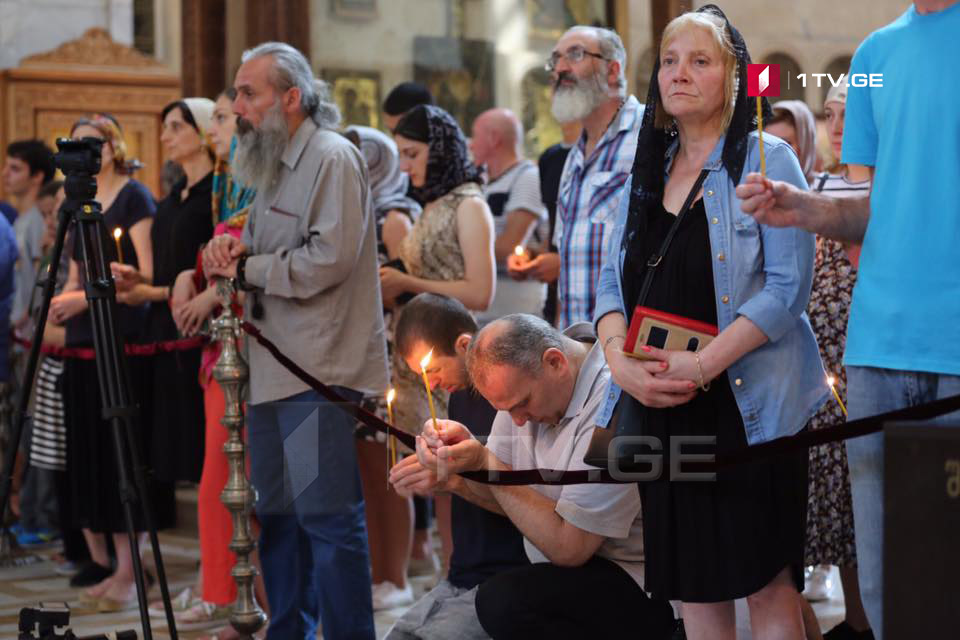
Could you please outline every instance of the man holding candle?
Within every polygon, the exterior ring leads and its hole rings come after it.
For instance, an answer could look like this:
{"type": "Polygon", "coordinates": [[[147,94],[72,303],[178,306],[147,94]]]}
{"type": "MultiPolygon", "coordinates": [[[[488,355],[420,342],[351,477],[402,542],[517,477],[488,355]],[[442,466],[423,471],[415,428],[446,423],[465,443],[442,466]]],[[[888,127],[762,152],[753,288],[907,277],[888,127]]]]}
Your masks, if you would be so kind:
{"type": "MultiPolygon", "coordinates": [[[[960,99],[957,83],[943,81],[941,65],[915,63],[932,51],[956,51],[956,36],[960,31],[960,3],[955,0],[917,0],[895,22],[872,33],[859,47],[851,64],[850,74],[883,74],[883,87],[848,87],[842,152],[844,164],[868,166],[874,180],[868,197],[839,199],[808,192],[752,174],[736,189],[744,210],[763,224],[798,227],[844,243],[863,243],[850,312],[845,353],[849,418],[856,419],[960,393],[960,342],[949,337],[960,318],[960,268],[956,259],[956,240],[960,235],[960,195],[955,184],[960,161],[960,111],[941,108],[960,99]]],[[[883,433],[847,440],[856,534],[856,553],[863,602],[876,639],[883,638],[883,433]]],[[[956,414],[937,419],[945,424],[956,423],[956,414]]]]}
{"type": "Polygon", "coordinates": [[[558,281],[558,326],[564,328],[576,322],[592,321],[597,285],[620,203],[626,192],[622,189],[631,172],[644,108],[626,89],[626,54],[620,37],[613,30],[588,26],[574,26],[560,38],[546,63],[554,84],[552,114],[562,124],[578,122],[584,127],[579,141],[570,149],[560,182],[554,238],[558,253],[548,252],[522,263],[511,259],[510,275],[548,282],[558,281]]]}
{"type": "MultiPolygon", "coordinates": [[[[234,169],[239,180],[258,188],[241,240],[227,234],[214,237],[203,254],[206,275],[235,278],[248,293],[245,316],[312,375],[335,388],[351,402],[365,394],[384,394],[387,387],[386,347],[377,272],[375,228],[364,160],[357,147],[334,131],[339,116],[301,52],[284,43],[266,43],[244,53],[235,81],[238,147],[234,169]]],[[[283,368],[264,348],[250,342],[249,426],[251,479],[259,494],[256,511],[261,524],[260,552],[271,615],[268,639],[315,638],[319,621],[325,637],[373,640],[375,636],[364,508],[355,451],[353,420],[283,368]]]]}
{"type": "MultiPolygon", "coordinates": [[[[452,495],[451,506],[453,547],[448,575],[399,619],[387,636],[387,640],[428,640],[436,638],[483,639],[488,637],[477,618],[474,602],[479,585],[501,572],[529,564],[523,548],[522,536],[508,518],[473,504],[458,495],[452,495]]],[[[395,343],[400,356],[414,370],[427,352],[433,352],[427,375],[430,385],[451,391],[448,412],[451,420],[468,425],[476,436],[483,438],[489,435],[496,410],[471,387],[466,369],[466,350],[477,329],[477,324],[470,312],[457,299],[431,294],[419,294],[403,307],[395,328],[395,343]]],[[[416,456],[409,456],[391,470],[390,481],[399,493],[429,495],[445,489],[437,485],[436,475],[421,465],[416,456]]]]}
{"type": "Polygon", "coordinates": [[[516,115],[508,109],[494,108],[484,112],[474,121],[470,143],[470,149],[476,163],[486,169],[487,181],[482,188],[493,217],[495,234],[494,252],[497,265],[497,280],[494,299],[489,308],[477,318],[482,325],[509,313],[541,313],[546,290],[544,285],[536,280],[518,281],[508,275],[506,269],[507,259],[519,250],[521,256],[531,259],[525,248],[538,227],[546,227],[547,212],[540,195],[540,179],[537,165],[523,157],[522,148],[524,137],[522,125],[516,115]]]}
{"type": "Polygon", "coordinates": [[[441,478],[444,488],[488,510],[507,516],[524,536],[524,546],[531,565],[502,572],[481,584],[476,597],[476,613],[486,633],[495,638],[546,637],[619,637],[625,629],[642,630],[644,639],[669,638],[674,625],[672,609],[666,601],[651,600],[643,590],[643,552],[639,495],[634,484],[603,484],[503,486],[479,484],[451,473],[538,468],[563,470],[590,469],[583,461],[611,375],[589,324],[579,322],[562,333],[534,315],[514,314],[487,325],[471,340],[465,359],[474,387],[498,410],[485,447],[462,423],[441,420],[439,432],[426,423],[417,450],[420,463],[441,478]]]}

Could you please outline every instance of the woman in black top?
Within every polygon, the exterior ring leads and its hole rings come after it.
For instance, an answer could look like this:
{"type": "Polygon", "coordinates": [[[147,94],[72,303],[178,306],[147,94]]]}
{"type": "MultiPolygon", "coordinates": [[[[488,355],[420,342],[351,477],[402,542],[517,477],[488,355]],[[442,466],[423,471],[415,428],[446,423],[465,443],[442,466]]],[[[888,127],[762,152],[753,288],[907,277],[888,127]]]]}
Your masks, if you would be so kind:
{"type": "MultiPolygon", "coordinates": [[[[122,609],[136,600],[132,561],[120,500],[116,457],[109,423],[101,418],[100,390],[95,361],[90,356],[66,358],[63,382],[64,411],[67,436],[67,474],[72,525],[82,527],[92,561],[71,580],[71,586],[93,586],[81,597],[106,610],[122,609]],[[112,534],[117,556],[117,569],[112,573],[104,534],[112,534]]],[[[147,274],[152,273],[152,253],[149,239],[155,208],[153,197],[144,185],[129,177],[137,162],[127,159],[123,136],[117,123],[110,115],[99,114],[74,124],[71,136],[76,137],[95,137],[103,140],[101,170],[97,177],[97,199],[103,207],[106,231],[121,230],[121,251],[126,262],[147,274]]],[[[63,292],[51,302],[50,321],[66,326],[66,346],[88,350],[93,346],[92,328],[83,286],[82,250],[73,239],[68,280],[63,292]]],[[[147,485],[157,527],[171,526],[175,499],[172,485],[164,486],[151,480],[147,485]]],[[[146,309],[138,305],[119,304],[116,313],[116,327],[124,342],[136,341],[146,309]]],[[[134,434],[145,437],[143,415],[149,414],[141,401],[147,397],[142,359],[128,358],[132,397],[141,404],[140,418],[134,418],[134,434]]],[[[103,245],[109,259],[118,260],[114,238],[104,238],[103,245]]],[[[135,509],[135,527],[139,532],[145,529],[139,509],[135,509]]],[[[144,450],[145,438],[140,436],[134,444],[144,450]]]]}
{"type": "MultiPolygon", "coordinates": [[[[162,112],[163,128],[161,138],[167,157],[181,166],[185,175],[159,204],[151,235],[154,263],[152,283],[128,267],[117,266],[119,298],[129,301],[150,302],[145,324],[145,342],[171,344],[181,338],[173,319],[169,302],[171,289],[179,273],[194,267],[198,251],[213,235],[212,208],[213,152],[205,137],[211,120],[214,102],[205,98],[188,98],[167,105],[162,112]]],[[[152,368],[151,454],[156,476],[166,482],[186,481],[196,483],[200,481],[204,452],[204,415],[203,394],[198,379],[202,345],[181,342],[177,347],[159,349],[151,356],[152,368]]]]}

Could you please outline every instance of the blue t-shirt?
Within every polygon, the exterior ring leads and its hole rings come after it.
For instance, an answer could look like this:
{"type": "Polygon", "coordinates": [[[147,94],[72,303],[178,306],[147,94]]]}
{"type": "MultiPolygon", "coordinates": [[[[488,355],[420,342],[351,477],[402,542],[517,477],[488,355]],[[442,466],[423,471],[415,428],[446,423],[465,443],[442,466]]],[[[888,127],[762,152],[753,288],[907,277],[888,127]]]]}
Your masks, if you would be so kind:
{"type": "Polygon", "coordinates": [[[883,87],[849,87],[842,152],[843,162],[875,167],[870,216],[860,259],[858,278],[852,301],[844,363],[850,365],[960,375],[960,342],[951,336],[960,319],[960,190],[957,184],[960,170],[960,85],[950,71],[960,59],[960,2],[942,11],[921,16],[913,5],[893,23],[873,32],[858,48],[851,65],[851,74],[882,74],[883,87]]]}

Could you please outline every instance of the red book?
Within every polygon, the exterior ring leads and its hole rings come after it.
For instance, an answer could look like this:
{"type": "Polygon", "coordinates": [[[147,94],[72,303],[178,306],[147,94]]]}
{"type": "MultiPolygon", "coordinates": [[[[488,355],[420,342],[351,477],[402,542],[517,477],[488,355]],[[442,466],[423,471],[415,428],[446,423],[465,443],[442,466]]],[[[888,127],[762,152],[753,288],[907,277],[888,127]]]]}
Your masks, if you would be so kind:
{"type": "Polygon", "coordinates": [[[640,347],[647,345],[662,349],[677,350],[699,351],[718,335],[718,327],[703,322],[637,305],[631,321],[623,350],[625,354],[642,359],[650,358],[640,347]]]}

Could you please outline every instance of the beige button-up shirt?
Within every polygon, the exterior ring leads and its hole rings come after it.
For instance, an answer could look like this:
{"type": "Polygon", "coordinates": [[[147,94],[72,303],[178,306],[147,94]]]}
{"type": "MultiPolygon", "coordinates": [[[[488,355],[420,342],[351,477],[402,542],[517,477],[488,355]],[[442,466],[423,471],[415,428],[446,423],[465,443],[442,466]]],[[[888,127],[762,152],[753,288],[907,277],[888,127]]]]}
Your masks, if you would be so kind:
{"type": "MultiPolygon", "coordinates": [[[[367,170],[361,154],[347,139],[332,131],[321,129],[309,118],[302,123],[284,149],[279,177],[272,187],[258,192],[242,235],[250,254],[245,267],[245,279],[258,289],[246,299],[246,318],[305,370],[326,384],[343,386],[369,394],[384,394],[388,384],[386,345],[378,271],[374,217],[368,185],[367,170]],[[251,312],[255,296],[263,308],[263,318],[255,320],[251,312]]],[[[255,404],[283,399],[307,390],[308,386],[284,369],[267,351],[251,339],[249,343],[250,403],[255,404]]]]}

